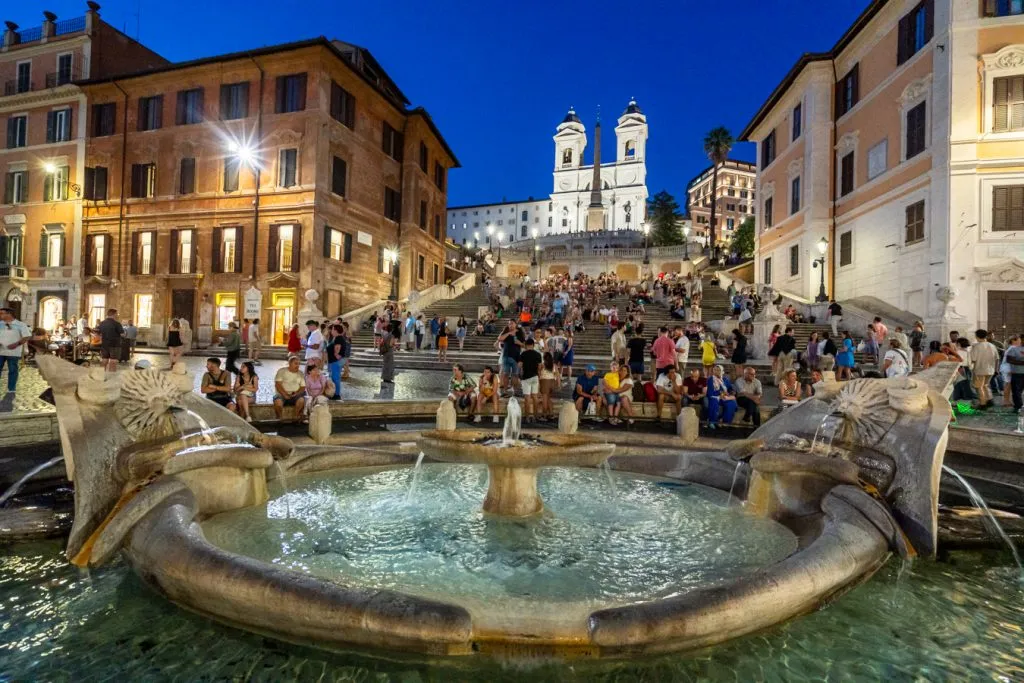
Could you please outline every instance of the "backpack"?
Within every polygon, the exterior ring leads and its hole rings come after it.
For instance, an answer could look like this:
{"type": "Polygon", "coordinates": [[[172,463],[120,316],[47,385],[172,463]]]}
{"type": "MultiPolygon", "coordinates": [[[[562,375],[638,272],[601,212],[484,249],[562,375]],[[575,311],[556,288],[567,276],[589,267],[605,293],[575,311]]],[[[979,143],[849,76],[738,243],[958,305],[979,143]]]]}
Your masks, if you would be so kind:
{"type": "Polygon", "coordinates": [[[643,385],[643,391],[647,402],[657,402],[657,390],[653,382],[644,382],[643,385]]]}
{"type": "Polygon", "coordinates": [[[641,383],[634,382],[631,391],[631,398],[634,403],[641,402],[645,402],[647,399],[645,390],[641,383]]]}

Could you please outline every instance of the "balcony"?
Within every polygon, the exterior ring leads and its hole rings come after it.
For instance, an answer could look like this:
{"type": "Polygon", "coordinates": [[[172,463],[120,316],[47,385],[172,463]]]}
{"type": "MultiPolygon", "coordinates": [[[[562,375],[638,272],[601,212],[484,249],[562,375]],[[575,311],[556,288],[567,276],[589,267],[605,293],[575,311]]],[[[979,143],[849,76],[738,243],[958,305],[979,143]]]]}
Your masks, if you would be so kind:
{"type": "Polygon", "coordinates": [[[983,7],[983,17],[1000,17],[1024,15],[1024,0],[984,0],[983,7]]]}
{"type": "Polygon", "coordinates": [[[6,82],[4,88],[4,95],[9,96],[22,93],[29,92],[35,89],[34,84],[31,80],[21,79],[13,79],[6,82]]]}
{"type": "Polygon", "coordinates": [[[68,70],[60,70],[55,72],[47,73],[45,79],[45,87],[49,89],[71,83],[81,77],[80,69],[75,68],[68,70]]]}
{"type": "Polygon", "coordinates": [[[23,266],[3,264],[0,264],[0,279],[14,279],[23,280],[27,279],[27,271],[23,266]]]}

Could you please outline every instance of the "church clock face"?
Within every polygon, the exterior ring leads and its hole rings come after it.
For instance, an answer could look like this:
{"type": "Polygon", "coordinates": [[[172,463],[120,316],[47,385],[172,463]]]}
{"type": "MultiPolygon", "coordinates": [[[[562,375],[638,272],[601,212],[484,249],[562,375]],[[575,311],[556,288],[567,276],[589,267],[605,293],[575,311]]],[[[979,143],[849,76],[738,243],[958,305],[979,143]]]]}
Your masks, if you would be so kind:
{"type": "Polygon", "coordinates": [[[559,188],[562,190],[569,190],[571,186],[571,181],[567,178],[563,178],[559,183],[559,188]]]}
{"type": "Polygon", "coordinates": [[[634,184],[637,180],[637,175],[635,171],[625,171],[622,176],[622,180],[624,185],[629,185],[634,184]]]}

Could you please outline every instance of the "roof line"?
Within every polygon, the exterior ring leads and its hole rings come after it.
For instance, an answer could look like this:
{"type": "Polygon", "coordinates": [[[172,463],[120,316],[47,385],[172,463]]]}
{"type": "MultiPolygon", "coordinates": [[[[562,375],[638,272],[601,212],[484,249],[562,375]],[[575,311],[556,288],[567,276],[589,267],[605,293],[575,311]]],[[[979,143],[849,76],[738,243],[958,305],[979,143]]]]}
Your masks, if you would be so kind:
{"type": "Polygon", "coordinates": [[[450,206],[445,209],[449,211],[476,208],[488,206],[494,206],[516,204],[538,203],[551,202],[550,197],[541,197],[543,198],[538,198],[513,201],[507,201],[466,205],[450,206]]]}
{"type": "MultiPolygon", "coordinates": [[[[711,164],[695,176],[687,183],[686,188],[687,191],[700,179],[714,168],[715,164],[711,164]]],[[[745,165],[751,167],[748,169],[744,169],[756,174],[757,168],[756,163],[737,159],[727,158],[724,163],[732,162],[733,163],[745,165]]]]}
{"type": "Polygon", "coordinates": [[[805,67],[812,62],[834,60],[853,40],[860,32],[878,13],[890,0],[872,0],[869,4],[840,37],[831,49],[825,52],[811,53],[804,52],[782,80],[771,93],[739,135],[739,141],[749,141],[749,137],[755,128],[762,123],[769,113],[777,104],[805,67]]]}
{"type": "Polygon", "coordinates": [[[425,121],[452,160],[453,164],[452,168],[461,168],[461,164],[438,128],[427,110],[420,105],[406,112],[410,116],[421,116],[425,121]]]}

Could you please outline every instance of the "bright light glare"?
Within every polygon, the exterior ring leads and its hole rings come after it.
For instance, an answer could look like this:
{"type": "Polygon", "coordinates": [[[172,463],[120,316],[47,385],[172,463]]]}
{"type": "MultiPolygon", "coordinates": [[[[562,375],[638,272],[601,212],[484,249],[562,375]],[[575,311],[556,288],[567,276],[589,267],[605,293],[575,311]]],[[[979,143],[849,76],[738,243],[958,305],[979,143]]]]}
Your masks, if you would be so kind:
{"type": "Polygon", "coordinates": [[[54,163],[50,162],[46,162],[44,165],[44,169],[47,173],[52,174],[56,172],[56,167],[54,163]]]}
{"type": "Polygon", "coordinates": [[[817,245],[820,254],[825,255],[828,245],[828,241],[826,238],[822,238],[817,245]]]}

